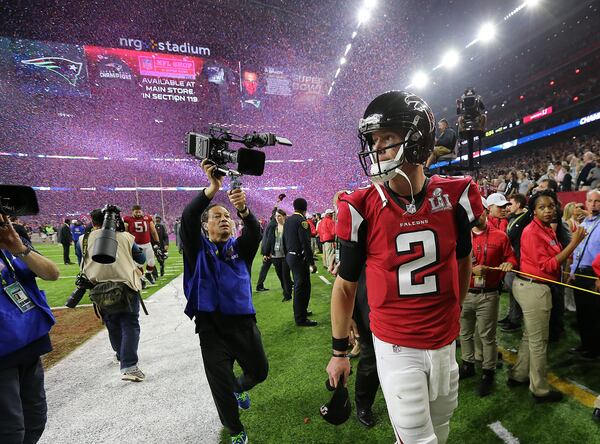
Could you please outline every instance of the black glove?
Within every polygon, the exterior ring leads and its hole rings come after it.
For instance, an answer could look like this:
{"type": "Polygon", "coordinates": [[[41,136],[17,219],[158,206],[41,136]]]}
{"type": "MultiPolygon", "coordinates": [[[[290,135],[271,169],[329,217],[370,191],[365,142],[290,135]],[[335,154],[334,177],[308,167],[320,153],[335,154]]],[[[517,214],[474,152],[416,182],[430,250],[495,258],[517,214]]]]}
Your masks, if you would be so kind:
{"type": "Polygon", "coordinates": [[[162,250],[158,244],[156,244],[152,246],[156,257],[159,262],[163,262],[166,258],[166,253],[162,250]]]}

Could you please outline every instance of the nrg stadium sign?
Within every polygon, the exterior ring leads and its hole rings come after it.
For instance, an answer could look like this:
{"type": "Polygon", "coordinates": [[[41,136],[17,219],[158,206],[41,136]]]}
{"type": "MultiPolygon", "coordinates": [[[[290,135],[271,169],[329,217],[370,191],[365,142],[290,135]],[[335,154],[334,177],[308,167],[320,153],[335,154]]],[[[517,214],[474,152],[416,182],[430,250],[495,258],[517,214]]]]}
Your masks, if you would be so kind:
{"type": "Polygon", "coordinates": [[[211,54],[210,48],[192,45],[188,42],[180,43],[173,43],[169,41],[163,42],[150,39],[149,43],[141,39],[123,38],[122,36],[119,40],[119,46],[127,48],[131,48],[140,51],[144,50],[169,52],[173,53],[206,56],[210,56],[211,54]]]}

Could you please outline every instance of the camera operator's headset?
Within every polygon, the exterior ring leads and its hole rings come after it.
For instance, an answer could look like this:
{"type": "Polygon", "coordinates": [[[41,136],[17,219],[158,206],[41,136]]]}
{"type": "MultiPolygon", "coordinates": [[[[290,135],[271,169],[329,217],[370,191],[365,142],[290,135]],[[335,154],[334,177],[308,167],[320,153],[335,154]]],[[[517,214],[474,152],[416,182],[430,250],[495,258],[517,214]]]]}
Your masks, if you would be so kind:
{"type": "MultiPolygon", "coordinates": [[[[92,231],[87,231],[89,232],[85,233],[82,241],[82,259],[80,272],[83,272],[83,269],[88,248],[88,238],[92,231]]],[[[141,305],[145,315],[149,315],[140,292],[138,290],[137,294],[139,298],[141,305]]],[[[95,313],[98,318],[102,319],[98,312],[96,305],[97,304],[93,304],[95,313]]]]}

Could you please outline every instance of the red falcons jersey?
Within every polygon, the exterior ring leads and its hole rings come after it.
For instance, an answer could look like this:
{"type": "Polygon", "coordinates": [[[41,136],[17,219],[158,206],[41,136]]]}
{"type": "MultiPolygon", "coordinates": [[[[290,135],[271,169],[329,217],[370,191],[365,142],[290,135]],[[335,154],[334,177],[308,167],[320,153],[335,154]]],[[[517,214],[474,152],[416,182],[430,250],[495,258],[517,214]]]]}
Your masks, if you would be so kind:
{"type": "Polygon", "coordinates": [[[153,221],[151,217],[147,215],[145,215],[140,218],[136,218],[132,216],[124,216],[124,222],[128,224],[128,232],[134,235],[136,244],[140,245],[150,243],[151,241],[150,225],[153,221]]]}
{"type": "Polygon", "coordinates": [[[376,336],[385,342],[420,349],[437,349],[454,341],[459,333],[459,318],[460,314],[457,251],[457,242],[461,244],[462,258],[470,253],[470,226],[483,212],[482,200],[476,185],[470,177],[452,178],[433,176],[428,181],[420,203],[413,214],[400,206],[398,197],[385,187],[380,187],[388,201],[386,206],[374,185],[340,196],[336,234],[342,241],[362,244],[366,253],[366,277],[371,329],[376,336]]]}

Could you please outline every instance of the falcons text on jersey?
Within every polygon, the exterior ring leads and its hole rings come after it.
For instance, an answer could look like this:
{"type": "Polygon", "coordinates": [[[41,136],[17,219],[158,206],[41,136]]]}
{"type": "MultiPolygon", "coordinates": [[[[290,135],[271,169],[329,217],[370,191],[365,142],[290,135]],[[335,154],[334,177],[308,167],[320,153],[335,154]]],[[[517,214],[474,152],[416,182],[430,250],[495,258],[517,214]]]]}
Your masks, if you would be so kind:
{"type": "Polygon", "coordinates": [[[394,200],[389,189],[382,187],[388,202],[385,206],[374,185],[341,196],[338,205],[337,235],[342,241],[361,244],[366,252],[366,272],[368,301],[371,309],[370,318],[372,332],[383,341],[407,347],[423,349],[436,349],[449,344],[458,337],[460,312],[457,252],[465,250],[461,255],[466,256],[470,251],[470,227],[483,211],[481,197],[476,185],[470,178],[450,178],[434,176],[426,182],[426,190],[420,205],[413,214],[409,213],[394,200]],[[463,248],[457,248],[457,242],[463,243],[463,248]]]}

